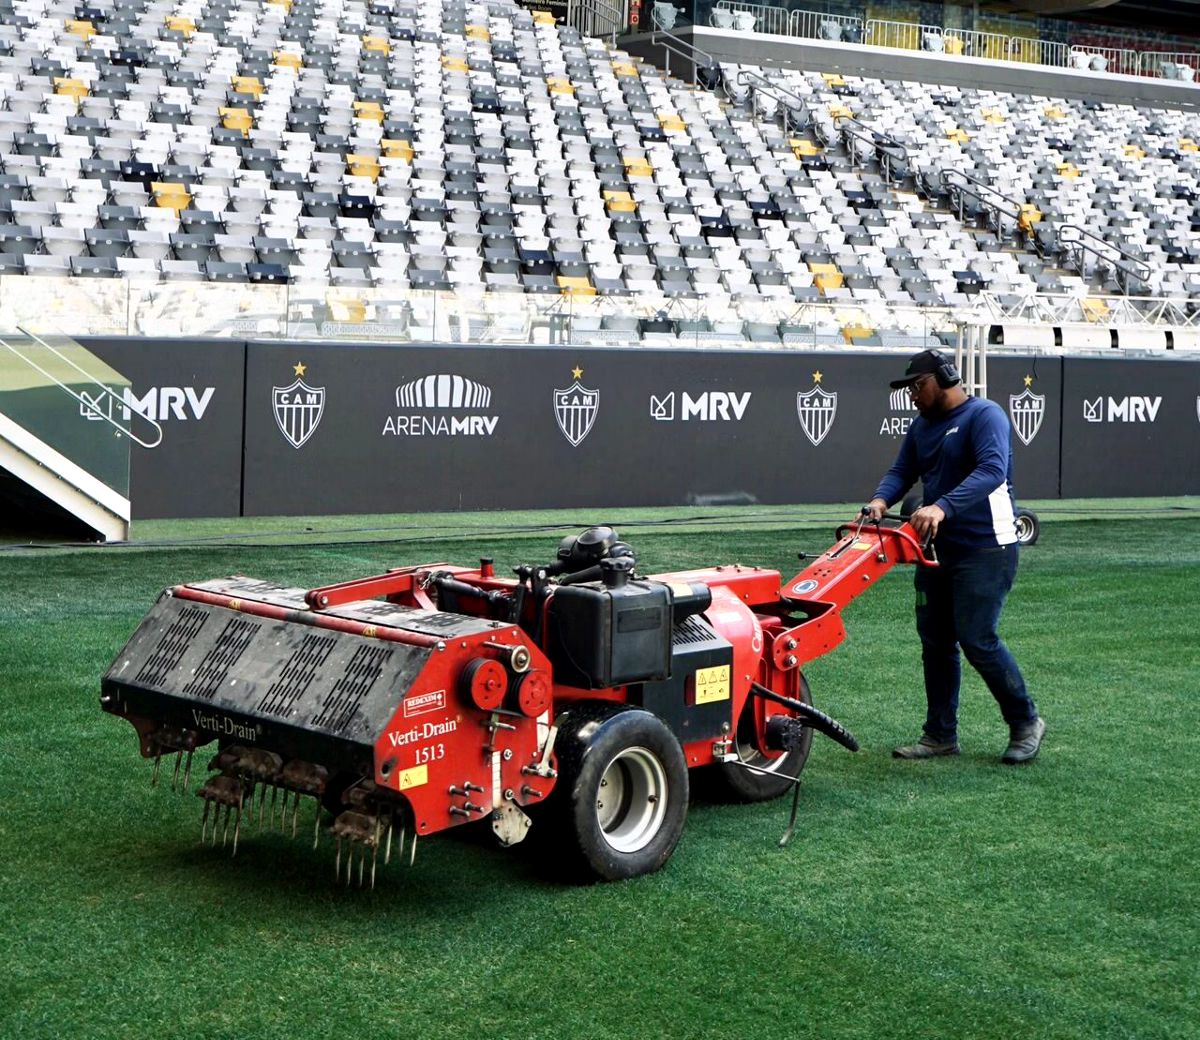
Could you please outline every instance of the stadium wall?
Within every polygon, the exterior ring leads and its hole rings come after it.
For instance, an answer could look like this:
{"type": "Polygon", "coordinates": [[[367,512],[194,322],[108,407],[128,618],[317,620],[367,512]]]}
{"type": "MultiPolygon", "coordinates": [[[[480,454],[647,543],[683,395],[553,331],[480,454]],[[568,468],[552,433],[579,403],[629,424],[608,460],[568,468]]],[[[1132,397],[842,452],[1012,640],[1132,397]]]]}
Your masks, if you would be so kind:
{"type": "MultiPolygon", "coordinates": [[[[165,436],[157,449],[133,448],[131,486],[134,517],[245,516],[554,507],[855,501],[866,497],[892,459],[913,412],[902,394],[888,391],[902,358],[879,353],[442,346],[112,338],[84,340],[85,345],[132,381],[129,404],[161,422],[165,436]]],[[[989,394],[1013,417],[1017,494],[1029,498],[1200,493],[1200,363],[1188,361],[1005,355],[988,358],[989,394]]]]}

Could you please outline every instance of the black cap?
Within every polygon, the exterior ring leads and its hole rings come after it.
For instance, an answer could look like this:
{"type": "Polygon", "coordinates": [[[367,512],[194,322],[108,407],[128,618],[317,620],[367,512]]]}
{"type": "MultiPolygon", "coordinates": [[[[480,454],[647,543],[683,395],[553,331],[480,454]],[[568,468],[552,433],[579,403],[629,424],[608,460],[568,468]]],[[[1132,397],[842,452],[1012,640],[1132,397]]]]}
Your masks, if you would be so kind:
{"type": "Polygon", "coordinates": [[[910,386],[925,374],[935,374],[945,363],[945,359],[935,350],[925,350],[914,355],[910,358],[903,378],[889,382],[892,389],[898,389],[910,386]]]}

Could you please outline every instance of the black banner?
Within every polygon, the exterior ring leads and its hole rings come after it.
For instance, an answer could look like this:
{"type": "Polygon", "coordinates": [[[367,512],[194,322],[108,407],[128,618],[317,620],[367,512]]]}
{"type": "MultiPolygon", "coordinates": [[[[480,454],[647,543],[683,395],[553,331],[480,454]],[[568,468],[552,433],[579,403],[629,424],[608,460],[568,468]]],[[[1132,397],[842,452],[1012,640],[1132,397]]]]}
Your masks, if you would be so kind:
{"type": "Polygon", "coordinates": [[[116,420],[149,440],[149,425],[136,419],[135,411],[159,423],[163,431],[162,441],[152,450],[133,444],[130,461],[130,495],[134,519],[169,517],[240,516],[241,508],[245,342],[224,340],[149,340],[133,338],[84,338],[81,343],[132,382],[124,407],[108,400],[97,402],[116,420]]]}
{"type": "MultiPolygon", "coordinates": [[[[893,458],[914,411],[905,393],[890,391],[887,381],[903,371],[903,358],[842,352],[815,354],[772,352],[377,346],[251,343],[247,368],[245,508],[248,515],[429,510],[865,500],[893,458]]],[[[1029,443],[1018,441],[1028,473],[1020,490],[1028,496],[1057,494],[1059,362],[1014,358],[994,366],[997,379],[1011,392],[1029,443]]]]}
{"type": "Polygon", "coordinates": [[[1064,360],[1062,460],[1062,497],[1183,495],[1200,492],[1200,363],[1149,360],[1068,358],[1064,360]]]}
{"type": "MultiPolygon", "coordinates": [[[[887,386],[904,369],[904,355],[828,352],[438,346],[94,339],[85,344],[133,382],[128,406],[161,422],[165,437],[159,448],[132,450],[132,493],[135,517],[275,515],[521,508],[864,501],[892,461],[914,412],[905,394],[887,386]]],[[[989,394],[1012,420],[1017,499],[1193,493],[1200,491],[1200,364],[1162,360],[1090,359],[1002,355],[989,358],[989,394]]]]}

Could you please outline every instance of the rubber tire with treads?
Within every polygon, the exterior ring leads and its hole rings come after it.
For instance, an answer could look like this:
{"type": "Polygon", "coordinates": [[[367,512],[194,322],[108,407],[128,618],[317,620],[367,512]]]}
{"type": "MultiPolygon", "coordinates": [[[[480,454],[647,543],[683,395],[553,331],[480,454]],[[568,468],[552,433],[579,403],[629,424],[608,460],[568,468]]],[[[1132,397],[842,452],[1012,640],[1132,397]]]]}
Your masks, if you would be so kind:
{"type": "Polygon", "coordinates": [[[1030,546],[1036,544],[1040,535],[1040,523],[1037,514],[1031,510],[1018,507],[1016,514],[1016,526],[1018,543],[1023,546],[1030,546]]]}
{"type": "Polygon", "coordinates": [[[586,703],[567,708],[556,720],[559,730],[555,748],[559,775],[551,798],[555,839],[565,872],[574,878],[619,880],[651,873],[662,867],[676,849],[686,818],[689,796],[689,778],[683,751],[676,737],[657,716],[644,710],[616,704],[586,703]]]}
{"type": "MultiPolygon", "coordinates": [[[[711,768],[720,787],[726,794],[741,802],[756,802],[774,799],[791,789],[793,783],[785,777],[798,777],[805,766],[811,749],[813,730],[809,726],[804,729],[800,745],[796,750],[770,758],[757,747],[753,716],[756,698],[750,696],[745,704],[738,724],[733,747],[741,760],[760,768],[770,769],[772,775],[757,773],[736,764],[718,763],[711,768]]],[[[799,700],[806,704],[812,704],[810,688],[802,675],[799,700]]]]}

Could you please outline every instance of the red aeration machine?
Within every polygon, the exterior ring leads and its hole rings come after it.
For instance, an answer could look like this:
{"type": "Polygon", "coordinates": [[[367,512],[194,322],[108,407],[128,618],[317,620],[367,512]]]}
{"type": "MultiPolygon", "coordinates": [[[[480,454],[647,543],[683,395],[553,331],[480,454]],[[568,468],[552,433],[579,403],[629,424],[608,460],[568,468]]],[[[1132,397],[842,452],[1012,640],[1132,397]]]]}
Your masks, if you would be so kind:
{"type": "Polygon", "coordinates": [[[778,571],[733,564],[659,575],[640,575],[632,548],[606,526],[563,538],[550,562],[499,575],[487,557],[476,568],[430,563],[311,590],[237,576],[166,589],[102,678],[101,707],[132,722],[154,775],[188,791],[195,751],[215,744],[197,793],[203,802],[201,839],[233,847],[263,826],[333,840],[338,879],[374,884],[377,867],[396,856],[412,863],[418,838],[473,823],[489,826],[502,846],[518,844],[532,829],[561,868],[584,878],[621,879],[656,871],[668,860],[680,839],[687,811],[690,770],[705,769],[735,800],[758,801],[778,797],[797,784],[816,729],[855,751],[854,737],[812,704],[802,665],[835,648],[846,635],[840,611],[896,563],[936,566],[906,522],[860,518],[837,529],[835,544],[786,582],[778,571]]]}

